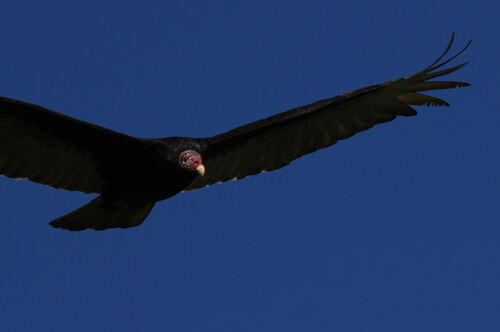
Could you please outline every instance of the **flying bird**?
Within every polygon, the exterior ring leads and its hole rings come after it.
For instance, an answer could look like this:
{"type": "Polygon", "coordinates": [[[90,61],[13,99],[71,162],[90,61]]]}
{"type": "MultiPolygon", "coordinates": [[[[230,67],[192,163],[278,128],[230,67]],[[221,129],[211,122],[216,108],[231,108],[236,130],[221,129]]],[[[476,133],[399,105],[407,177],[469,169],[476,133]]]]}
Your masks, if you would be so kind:
{"type": "Polygon", "coordinates": [[[419,93],[423,91],[446,89],[468,86],[468,83],[455,81],[428,81],[453,72],[464,66],[467,62],[444,69],[440,69],[462,53],[470,44],[470,40],[463,49],[447,60],[443,60],[453,44],[454,34],[442,55],[428,67],[412,75],[342,94],[265,118],[208,138],[171,137],[146,139],[133,137],[64,115],[40,106],[0,96],[0,174],[13,178],[23,178],[59,189],[99,194],[99,196],[80,208],[50,222],[53,227],[74,231],[88,229],[102,230],[117,227],[126,228],[140,225],[149,214],[156,202],[169,198],[183,191],[193,190],[233,179],[240,179],[266,171],[276,170],[304,155],[329,146],[380,123],[391,121],[398,116],[412,116],[418,113],[409,105],[450,106],[445,100],[419,93]]]}

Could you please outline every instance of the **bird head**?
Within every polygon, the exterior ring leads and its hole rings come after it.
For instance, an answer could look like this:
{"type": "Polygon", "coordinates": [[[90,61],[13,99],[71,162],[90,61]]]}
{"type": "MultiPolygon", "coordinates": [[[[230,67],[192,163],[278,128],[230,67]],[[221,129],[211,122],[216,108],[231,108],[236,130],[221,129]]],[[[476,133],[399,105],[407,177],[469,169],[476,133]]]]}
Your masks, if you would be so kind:
{"type": "Polygon", "coordinates": [[[179,156],[179,164],[181,167],[189,170],[198,172],[199,175],[204,176],[205,172],[205,168],[203,164],[202,156],[197,152],[193,150],[186,150],[182,152],[181,152],[179,156]]]}

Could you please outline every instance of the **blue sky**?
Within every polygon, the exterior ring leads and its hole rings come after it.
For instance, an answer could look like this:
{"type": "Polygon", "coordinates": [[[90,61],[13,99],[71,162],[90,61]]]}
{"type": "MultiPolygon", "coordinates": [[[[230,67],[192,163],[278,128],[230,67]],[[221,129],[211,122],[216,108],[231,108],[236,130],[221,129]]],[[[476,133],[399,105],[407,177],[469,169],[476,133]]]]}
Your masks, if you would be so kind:
{"type": "Polygon", "coordinates": [[[36,103],[78,118],[139,137],[209,136],[287,109],[358,88],[416,72],[432,62],[443,51],[453,30],[457,33],[455,50],[473,38],[471,48],[456,62],[473,60],[468,66],[448,78],[470,82],[472,87],[435,93],[451,103],[451,108],[422,108],[418,117],[397,119],[308,156],[279,171],[179,195],[158,204],[141,227],[124,230],[69,232],[50,228],[47,222],[86,203],[95,196],[57,190],[25,181],[0,178],[1,233],[0,321],[4,331],[19,331],[493,331],[500,330],[500,246],[498,94],[500,42],[499,5],[491,1],[428,1],[410,2],[392,1],[197,1],[80,1],[36,1],[5,2],[0,13],[0,95],[36,103]]]}

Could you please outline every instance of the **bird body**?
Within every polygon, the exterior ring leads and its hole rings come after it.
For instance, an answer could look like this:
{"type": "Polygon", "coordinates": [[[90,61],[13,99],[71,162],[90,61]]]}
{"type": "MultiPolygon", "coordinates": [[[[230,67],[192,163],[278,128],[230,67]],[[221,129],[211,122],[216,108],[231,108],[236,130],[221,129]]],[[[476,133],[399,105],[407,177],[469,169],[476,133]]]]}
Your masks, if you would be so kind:
{"type": "Polygon", "coordinates": [[[287,111],[208,138],[173,137],[146,139],[129,136],[49,110],[40,106],[0,96],[0,174],[14,178],[24,178],[56,188],[100,195],[84,206],[51,222],[52,226],[70,230],[124,228],[140,225],[156,203],[184,191],[198,189],[215,183],[242,178],[265,171],[275,170],[306,154],[332,145],[341,140],[381,123],[393,120],[397,116],[412,116],[417,112],[409,105],[448,106],[445,101],[418,92],[467,86],[465,82],[428,80],[456,71],[467,63],[438,70],[464,51],[470,43],[454,56],[440,63],[451,47],[453,36],[443,54],[427,68],[413,75],[346,93],[287,111]]]}

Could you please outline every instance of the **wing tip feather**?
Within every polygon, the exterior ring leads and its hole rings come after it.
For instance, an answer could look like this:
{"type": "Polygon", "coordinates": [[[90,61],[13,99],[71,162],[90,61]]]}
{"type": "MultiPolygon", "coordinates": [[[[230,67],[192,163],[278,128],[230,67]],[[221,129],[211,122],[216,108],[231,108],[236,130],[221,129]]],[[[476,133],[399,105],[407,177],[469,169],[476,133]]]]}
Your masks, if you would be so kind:
{"type": "MultiPolygon", "coordinates": [[[[448,59],[440,63],[441,60],[447,55],[451,48],[454,42],[455,37],[455,33],[453,30],[450,40],[445,49],[443,53],[433,62],[422,71],[423,72],[429,72],[437,69],[445,65],[450,62],[461,54],[471,45],[472,39],[470,39],[462,49],[448,59]]],[[[470,62],[471,61],[468,61],[461,65],[463,66],[470,62]]]]}

